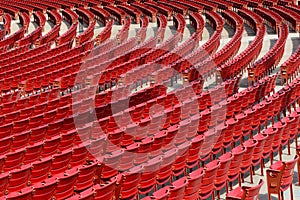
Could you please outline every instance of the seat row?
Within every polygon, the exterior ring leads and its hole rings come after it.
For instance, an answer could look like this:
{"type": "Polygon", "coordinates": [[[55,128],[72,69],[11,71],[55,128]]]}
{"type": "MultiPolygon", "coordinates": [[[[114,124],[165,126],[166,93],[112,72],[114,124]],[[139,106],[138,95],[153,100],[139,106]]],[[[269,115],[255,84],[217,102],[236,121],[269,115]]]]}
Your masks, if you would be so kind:
{"type": "Polygon", "coordinates": [[[286,41],[289,33],[288,27],[286,24],[279,28],[279,37],[277,41],[273,47],[260,59],[257,61],[252,65],[248,67],[248,81],[250,85],[252,83],[250,82],[255,82],[264,76],[265,76],[271,73],[276,67],[280,61],[283,55],[286,41]]]}
{"type": "MultiPolygon", "coordinates": [[[[256,36],[252,43],[242,52],[231,60],[227,62],[223,65],[217,69],[218,73],[216,77],[218,81],[222,81],[219,79],[225,80],[231,77],[233,77],[241,73],[250,65],[254,62],[260,53],[262,47],[263,41],[264,36],[266,32],[266,28],[263,26],[256,29],[256,36]]],[[[253,27],[256,27],[256,24],[252,24],[253,27]]]]}
{"type": "Polygon", "coordinates": [[[150,17],[152,23],[155,23],[156,22],[156,18],[158,13],[157,9],[154,8],[145,4],[137,2],[134,2],[130,4],[131,6],[135,7],[140,10],[144,13],[150,17]]]}
{"type": "Polygon", "coordinates": [[[159,13],[166,16],[167,18],[167,20],[171,20],[172,13],[173,11],[171,7],[161,4],[158,3],[153,1],[148,1],[144,3],[147,5],[147,6],[155,8],[159,13]]]}
{"type": "Polygon", "coordinates": [[[127,18],[123,20],[122,21],[122,25],[123,23],[122,29],[117,33],[116,38],[118,42],[118,43],[122,43],[126,41],[128,37],[131,23],[131,18],[127,17],[129,18],[127,18]]]}
{"type": "Polygon", "coordinates": [[[187,16],[188,12],[188,7],[179,3],[173,1],[169,1],[161,0],[163,1],[159,1],[159,3],[167,6],[172,8],[174,13],[178,13],[184,16],[185,17],[187,16]]]}
{"type": "Polygon", "coordinates": [[[173,1],[175,0],[171,1],[172,3],[172,4],[176,5],[178,4],[186,6],[190,11],[199,13],[200,14],[202,13],[204,8],[202,8],[204,7],[200,5],[193,2],[187,1],[173,1]]]}
{"type": "Polygon", "coordinates": [[[300,60],[300,47],[298,47],[298,49],[283,63],[280,67],[281,80],[281,84],[283,84],[285,82],[289,83],[289,82],[294,80],[297,76],[299,72],[300,60]]]}
{"type": "Polygon", "coordinates": [[[136,24],[139,24],[142,16],[142,12],[138,9],[132,6],[125,4],[120,4],[116,6],[119,8],[120,8],[125,11],[128,15],[134,17],[132,18],[136,24]]]}
{"type": "Polygon", "coordinates": [[[120,24],[123,24],[126,20],[126,14],[127,16],[126,12],[119,8],[111,5],[107,5],[109,6],[105,6],[104,9],[108,11],[112,16],[114,20],[120,24]]]}
{"type": "Polygon", "coordinates": [[[147,33],[147,31],[149,23],[149,18],[146,16],[145,16],[141,18],[140,23],[140,28],[138,32],[137,31],[137,36],[139,39],[139,43],[141,43],[145,41],[147,33]]]}

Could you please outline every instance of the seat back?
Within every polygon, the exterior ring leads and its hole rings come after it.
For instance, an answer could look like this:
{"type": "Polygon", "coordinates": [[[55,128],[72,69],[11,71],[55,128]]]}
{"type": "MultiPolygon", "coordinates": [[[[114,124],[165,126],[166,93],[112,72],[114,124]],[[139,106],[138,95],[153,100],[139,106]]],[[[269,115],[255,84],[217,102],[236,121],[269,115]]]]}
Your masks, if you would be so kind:
{"type": "Polygon", "coordinates": [[[259,185],[257,185],[253,187],[242,187],[245,192],[244,194],[245,194],[244,198],[242,199],[247,200],[251,200],[258,199],[259,192],[261,188],[264,183],[264,182],[261,178],[259,182],[258,184],[259,185]]]}
{"type": "Polygon", "coordinates": [[[227,153],[219,157],[220,166],[217,172],[216,178],[215,182],[216,190],[218,190],[222,189],[225,185],[227,181],[228,177],[228,171],[230,167],[231,162],[233,158],[233,155],[231,153],[227,153]]]}
{"type": "Polygon", "coordinates": [[[281,185],[284,186],[292,184],[294,174],[294,170],[295,166],[299,159],[299,157],[300,156],[296,155],[293,160],[287,162],[283,162],[284,166],[283,172],[281,180],[281,185]]]}
{"type": "Polygon", "coordinates": [[[109,200],[113,199],[115,193],[116,183],[116,178],[112,178],[108,183],[99,185],[98,183],[95,187],[94,185],[94,200],[101,200],[105,199],[109,200]]]}
{"type": "Polygon", "coordinates": [[[187,199],[197,199],[198,197],[199,188],[203,178],[204,172],[203,168],[198,168],[198,169],[192,172],[187,176],[188,180],[188,183],[185,190],[184,198],[187,199]]]}
{"type": "Polygon", "coordinates": [[[205,172],[200,185],[200,189],[199,193],[201,197],[201,198],[205,198],[209,197],[212,192],[214,192],[215,185],[214,187],[214,185],[218,169],[219,169],[220,165],[219,161],[215,160],[207,164],[205,169],[204,170],[205,172]]]}

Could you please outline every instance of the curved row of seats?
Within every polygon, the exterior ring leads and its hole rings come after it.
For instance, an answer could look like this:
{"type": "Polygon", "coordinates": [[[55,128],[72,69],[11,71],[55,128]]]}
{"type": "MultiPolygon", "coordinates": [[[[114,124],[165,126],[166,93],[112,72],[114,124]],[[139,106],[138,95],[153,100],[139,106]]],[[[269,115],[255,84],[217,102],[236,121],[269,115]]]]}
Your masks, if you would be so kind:
{"type": "MultiPolygon", "coordinates": [[[[1,139],[2,150],[1,168],[5,171],[0,178],[2,190],[8,198],[45,198],[54,197],[58,199],[75,198],[111,198],[121,199],[134,197],[138,194],[145,194],[157,186],[163,184],[204,161],[215,158],[216,154],[224,151],[224,145],[233,148],[239,140],[244,144],[231,150],[236,164],[232,164],[230,179],[220,172],[220,184],[216,188],[211,177],[209,194],[219,190],[227,181],[231,182],[236,179],[243,179],[241,175],[250,170],[263,155],[257,155],[253,161],[249,145],[259,153],[258,142],[264,140],[258,137],[253,140],[244,141],[244,136],[251,135],[277,116],[299,99],[299,83],[295,82],[283,90],[260,102],[266,96],[273,90],[277,76],[267,77],[242,92],[237,93],[239,78],[229,79],[206,93],[202,92],[203,80],[198,75],[191,78],[194,82],[173,93],[166,93],[166,85],[176,74],[168,71],[175,59],[200,56],[199,62],[206,57],[198,47],[204,25],[199,18],[200,28],[189,39],[179,46],[180,33],[175,34],[165,40],[160,36],[155,36],[138,45],[139,41],[138,36],[123,40],[121,44],[117,44],[116,39],[105,41],[96,49],[92,49],[95,41],[91,40],[77,47],[72,48],[71,42],[74,37],[66,38],[59,46],[49,51],[49,43],[26,52],[30,56],[20,60],[22,54],[15,53],[17,62],[11,61],[2,68],[5,82],[2,92],[18,88],[21,94],[25,92],[32,97],[22,98],[17,103],[11,100],[16,99],[18,92],[7,94],[8,101],[2,104],[7,115],[3,118],[4,127],[1,132],[3,136],[13,131],[10,137],[1,139]],[[129,85],[148,78],[153,85],[139,92],[130,95],[130,108],[124,111],[119,107],[120,112],[113,115],[111,107],[120,105],[128,95],[127,91],[135,88],[129,85]],[[104,92],[96,95],[96,110],[91,112],[92,97],[85,99],[85,95],[91,96],[104,84],[104,92]],[[143,172],[145,168],[154,168],[153,162],[161,170],[151,175],[151,184],[147,186],[148,174],[143,172]],[[144,183],[137,178],[135,173],[129,174],[120,172],[147,161],[145,165],[134,168],[131,172],[142,172],[139,177],[143,176],[144,183]],[[9,109],[25,105],[32,101],[32,107],[12,114],[9,109]],[[159,109],[150,111],[153,104],[163,104],[169,108],[162,113],[159,109]],[[224,114],[226,123],[206,132],[212,126],[216,126],[224,114]],[[99,118],[89,124],[89,113],[93,113],[99,118]],[[28,128],[28,122],[33,126],[40,126],[27,132],[17,133],[28,128]],[[190,99],[188,93],[191,89],[200,98],[190,99]],[[33,112],[41,112],[36,117],[25,119],[33,112]],[[20,113],[27,117],[20,121],[15,120],[20,113]],[[109,67],[104,71],[99,71],[98,64],[109,67]],[[176,150],[172,149],[172,141],[181,146],[176,150]],[[86,67],[83,59],[91,52],[86,67]],[[158,67],[155,62],[162,63],[168,67],[158,67]],[[128,152],[139,153],[137,157],[132,157],[128,152]],[[101,136],[98,123],[106,135],[101,136]],[[135,123],[127,124],[130,116],[135,123]],[[103,78],[96,80],[99,74],[104,73],[103,78]],[[180,105],[176,95],[183,98],[180,105]],[[166,114],[166,123],[160,123],[166,114]],[[56,99],[50,100],[51,91],[56,99]],[[21,68],[12,69],[19,63],[21,68]],[[195,154],[186,154],[195,149],[195,154]],[[134,138],[129,132],[137,133],[134,138]],[[44,86],[49,92],[42,92],[44,86]],[[77,100],[70,107],[72,99],[77,100]],[[22,70],[28,71],[23,77],[22,70]],[[216,133],[221,133],[219,137],[215,138],[216,133]],[[116,89],[111,87],[117,82],[116,89]],[[119,81],[125,75],[126,80],[119,81]],[[190,109],[200,105],[199,109],[190,109]],[[150,121],[150,117],[153,122],[148,128],[150,121]],[[87,153],[92,152],[97,158],[87,153]],[[22,161],[27,164],[21,167],[22,161]],[[108,185],[103,183],[112,180],[108,185]],[[162,145],[166,149],[161,152],[162,145]],[[105,156],[102,148],[106,148],[105,156]],[[237,96],[230,97],[234,92],[237,96]],[[215,104],[221,101],[225,104],[215,104]],[[192,142],[186,144],[187,139],[192,142]],[[155,47],[159,40],[160,45],[155,47]],[[38,62],[33,61],[39,57],[38,62]],[[162,126],[162,131],[157,129],[162,126]],[[227,107],[227,111],[221,112],[227,107]],[[223,89],[225,94],[221,95],[223,89]],[[22,180],[17,179],[22,176],[22,180]]],[[[221,33],[224,23],[216,12],[209,13],[208,10],[214,10],[222,5],[201,1],[196,5],[203,4],[207,16],[216,15],[208,20],[216,30],[210,40],[202,46],[214,59],[223,56],[221,64],[231,58],[224,52],[214,54],[220,43],[221,33]]],[[[88,4],[95,5],[94,0],[81,2],[74,0],[58,1],[51,0],[64,10],[77,8],[81,6],[87,8],[88,4]]],[[[231,12],[230,16],[224,16],[239,36],[243,22],[231,12]]],[[[221,161],[228,154],[218,160],[208,164],[204,174],[199,170],[200,177],[210,177],[209,170],[211,165],[215,173],[225,163],[221,161]]],[[[165,33],[167,22],[165,15],[159,15],[160,32],[165,33]]],[[[156,194],[173,195],[173,190],[168,187],[153,193],[154,199],[156,194]]],[[[172,18],[178,22],[177,31],[183,30],[185,21],[176,19],[181,14],[177,14],[172,18]]],[[[103,5],[116,8],[113,1],[103,1],[103,5]]],[[[182,178],[177,183],[185,182],[184,187],[189,185],[189,180],[182,178]]],[[[180,12],[168,5],[164,10],[180,12]]],[[[294,128],[290,135],[290,140],[296,137],[294,128]]],[[[75,26],[73,22],[74,17],[69,17],[71,28],[75,26]]],[[[239,50],[235,49],[224,50],[235,53],[239,50]]],[[[286,119],[287,123],[294,122],[292,118],[286,119]]],[[[194,190],[198,196],[199,184],[194,190]]],[[[230,48],[233,42],[229,42],[226,47],[230,48]]],[[[30,10],[29,5],[21,9],[30,10]]],[[[118,17],[119,10],[112,15],[118,17]]],[[[179,71],[184,72],[189,66],[179,71]]],[[[179,199],[183,193],[178,194],[179,199]]],[[[20,2],[18,8],[22,7],[20,2]]]]}
{"type": "Polygon", "coordinates": [[[233,77],[243,72],[246,68],[247,67],[254,62],[260,53],[263,43],[263,39],[266,32],[266,27],[262,25],[262,18],[256,15],[252,12],[244,12],[241,10],[239,10],[239,14],[243,12],[242,16],[245,17],[245,21],[249,19],[253,19],[252,16],[257,17],[254,19],[258,19],[258,21],[254,20],[249,20],[249,22],[256,32],[256,36],[255,38],[249,46],[242,52],[231,60],[227,62],[219,68],[218,69],[217,80],[222,78],[224,80],[229,79],[227,78],[233,77]]]}
{"type": "Polygon", "coordinates": [[[279,28],[279,37],[277,41],[273,47],[260,59],[248,68],[248,83],[251,84],[251,82],[255,82],[264,76],[265,76],[271,73],[276,67],[280,61],[283,55],[286,41],[288,36],[289,31],[287,25],[283,25],[283,26],[279,28]]]}

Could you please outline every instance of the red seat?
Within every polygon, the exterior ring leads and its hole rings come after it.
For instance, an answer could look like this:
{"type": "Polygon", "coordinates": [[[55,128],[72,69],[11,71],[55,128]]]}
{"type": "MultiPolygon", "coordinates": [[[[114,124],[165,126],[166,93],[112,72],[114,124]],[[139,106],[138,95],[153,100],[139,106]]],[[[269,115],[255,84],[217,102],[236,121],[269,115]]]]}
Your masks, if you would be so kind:
{"type": "Polygon", "coordinates": [[[57,136],[50,139],[46,140],[45,139],[43,151],[41,156],[44,157],[52,156],[54,154],[58,152],[58,148],[61,140],[61,137],[59,136],[57,136]]]}
{"type": "Polygon", "coordinates": [[[66,171],[66,170],[70,168],[70,165],[69,165],[72,155],[72,151],[70,150],[66,150],[60,153],[56,153],[58,154],[53,155],[53,159],[50,173],[51,173],[52,176],[54,176],[61,173],[66,171]]]}
{"type": "Polygon", "coordinates": [[[203,179],[204,172],[203,168],[198,168],[198,169],[190,173],[188,177],[188,183],[185,190],[184,199],[198,199],[199,197],[199,189],[202,182],[202,177],[203,179]]]}
{"type": "Polygon", "coordinates": [[[203,135],[197,135],[191,142],[191,143],[188,154],[186,162],[187,164],[187,168],[189,169],[193,169],[197,164],[199,168],[199,158],[200,150],[202,146],[204,139],[203,135]]]}
{"type": "Polygon", "coordinates": [[[78,173],[77,169],[73,169],[66,171],[67,172],[61,174],[56,177],[57,179],[58,184],[54,195],[54,198],[59,199],[65,199],[73,195],[74,194],[74,190],[77,182],[78,173]]]}
{"type": "Polygon", "coordinates": [[[183,199],[185,193],[185,189],[188,183],[188,181],[186,177],[183,177],[178,180],[173,182],[171,186],[166,186],[159,190],[158,190],[152,194],[151,199],[162,200],[164,199],[169,200],[179,200],[183,199]]]}
{"type": "Polygon", "coordinates": [[[24,165],[19,169],[15,169],[11,171],[10,170],[10,175],[8,188],[7,188],[10,193],[13,192],[17,192],[21,190],[21,189],[26,187],[30,185],[31,171],[31,165],[24,165]]]}
{"type": "Polygon", "coordinates": [[[83,190],[88,188],[94,185],[94,182],[96,178],[95,173],[97,169],[98,165],[96,162],[92,162],[94,163],[89,163],[85,165],[80,166],[78,169],[79,173],[78,172],[78,177],[76,185],[76,190],[79,191],[83,191],[83,190]]]}
{"type": "Polygon", "coordinates": [[[118,199],[132,199],[138,196],[138,186],[140,182],[141,178],[141,174],[143,169],[142,166],[137,166],[130,169],[126,172],[124,172],[121,174],[117,175],[117,185],[115,193],[115,198],[118,199]]]}
{"type": "Polygon", "coordinates": [[[219,161],[215,160],[206,165],[204,171],[205,171],[199,188],[199,198],[202,199],[206,199],[211,196],[212,196],[212,199],[214,199],[215,183],[216,178],[218,169],[219,169],[220,165],[219,161]]]}
{"type": "Polygon", "coordinates": [[[247,200],[258,199],[259,192],[261,188],[264,183],[265,182],[261,179],[258,184],[258,185],[251,187],[248,186],[238,187],[226,194],[226,200],[247,200]]]}
{"type": "Polygon", "coordinates": [[[237,147],[236,147],[233,149],[232,150],[233,159],[230,165],[228,176],[228,182],[230,183],[230,187],[232,190],[232,182],[240,178],[240,173],[241,164],[243,157],[244,153],[246,152],[246,148],[240,145],[237,147]]]}
{"type": "Polygon", "coordinates": [[[29,187],[25,188],[24,187],[21,191],[17,192],[13,192],[9,194],[5,197],[5,199],[10,200],[31,200],[33,197],[33,189],[29,187]]]}
{"type": "Polygon", "coordinates": [[[299,159],[300,158],[296,155],[293,160],[285,162],[279,161],[271,166],[267,171],[267,179],[268,195],[268,199],[271,200],[271,194],[277,194],[279,199],[283,198],[283,192],[290,188],[291,200],[293,200],[293,184],[294,168],[299,159]]]}
{"type": "Polygon", "coordinates": [[[51,199],[53,196],[56,190],[57,185],[58,183],[56,179],[46,179],[46,180],[40,183],[38,183],[34,185],[34,189],[33,200],[47,199],[51,199]]]}
{"type": "Polygon", "coordinates": [[[44,158],[39,161],[37,161],[32,163],[33,168],[32,169],[31,178],[30,180],[32,184],[38,183],[46,179],[50,173],[52,162],[52,157],[46,157],[48,158],[44,158]]]}
{"type": "Polygon", "coordinates": [[[158,173],[157,174],[157,184],[160,185],[166,184],[170,179],[171,181],[172,173],[172,168],[174,163],[176,159],[177,152],[175,148],[164,153],[162,160],[161,167],[158,173]]]}
{"type": "Polygon", "coordinates": [[[249,171],[250,171],[250,180],[252,184],[253,182],[253,178],[252,169],[251,171],[252,165],[253,155],[256,145],[257,147],[258,142],[255,140],[251,139],[249,140],[248,140],[242,144],[246,149],[246,150],[243,156],[242,160],[240,164],[240,172],[242,181],[243,183],[244,175],[245,173],[249,171]]]}
{"type": "Polygon", "coordinates": [[[5,161],[3,169],[3,171],[8,171],[19,168],[23,164],[23,160],[25,155],[25,149],[20,149],[13,152],[7,153],[5,156],[5,161]]]}
{"type": "Polygon", "coordinates": [[[4,173],[0,174],[0,195],[3,196],[8,194],[8,190],[7,189],[9,181],[9,173],[7,172],[8,173],[4,173]]]}
{"type": "Polygon", "coordinates": [[[263,166],[261,165],[263,160],[264,147],[265,147],[266,140],[268,140],[269,139],[267,134],[262,134],[260,133],[256,135],[252,138],[258,142],[254,150],[252,160],[252,167],[249,169],[252,170],[252,174],[255,174],[255,166],[260,165],[261,171],[261,175],[263,175],[263,166]]]}
{"type": "Polygon", "coordinates": [[[226,153],[219,157],[220,166],[217,172],[215,183],[215,189],[217,193],[219,200],[220,198],[220,190],[224,188],[226,185],[226,190],[227,188],[228,173],[230,165],[233,158],[233,155],[230,153],[226,153]]]}
{"type": "Polygon", "coordinates": [[[104,200],[102,199],[112,200],[114,197],[116,185],[116,178],[112,178],[110,181],[105,184],[99,185],[99,184],[94,186],[93,188],[94,192],[94,200],[104,200]]]}

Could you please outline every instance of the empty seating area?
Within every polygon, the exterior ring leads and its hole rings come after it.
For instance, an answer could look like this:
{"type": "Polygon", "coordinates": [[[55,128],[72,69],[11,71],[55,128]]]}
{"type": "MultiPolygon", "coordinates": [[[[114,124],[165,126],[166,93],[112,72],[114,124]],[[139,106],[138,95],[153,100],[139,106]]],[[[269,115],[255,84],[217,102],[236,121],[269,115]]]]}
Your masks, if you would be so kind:
{"type": "Polygon", "coordinates": [[[298,1],[284,0],[140,0],[0,0],[0,199],[18,200],[46,199],[69,200],[125,200],[132,199],[159,200],[206,199],[210,200],[299,199],[300,167],[300,67],[300,9],[298,1]]]}

